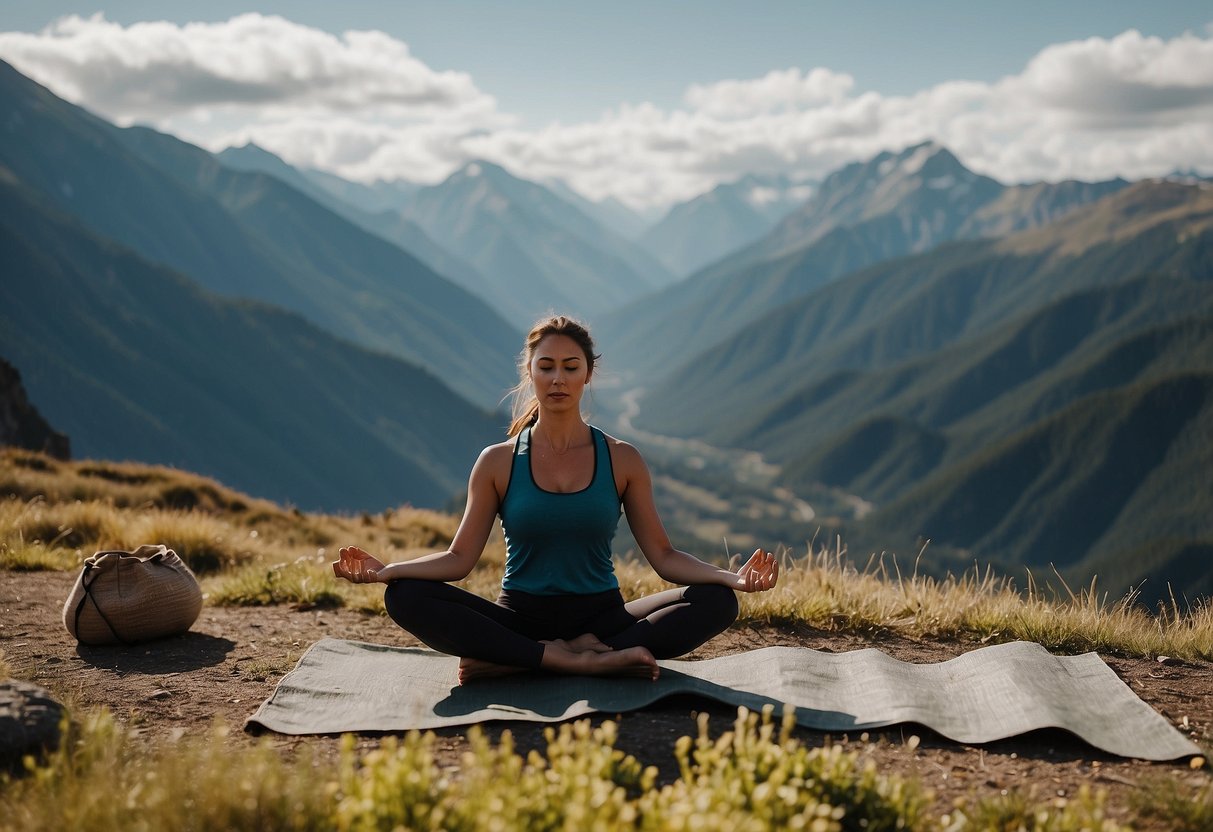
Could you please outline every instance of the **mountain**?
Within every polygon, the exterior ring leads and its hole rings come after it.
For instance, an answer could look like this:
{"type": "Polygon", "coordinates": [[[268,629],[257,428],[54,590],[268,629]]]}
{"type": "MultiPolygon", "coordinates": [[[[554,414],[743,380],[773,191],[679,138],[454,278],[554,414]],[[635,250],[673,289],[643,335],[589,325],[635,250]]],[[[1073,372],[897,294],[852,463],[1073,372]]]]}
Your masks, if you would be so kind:
{"type": "MultiPolygon", "coordinates": [[[[417,258],[435,272],[481,298],[487,292],[487,280],[471,266],[448,252],[432,240],[419,225],[402,217],[398,209],[386,209],[370,212],[349,201],[336,195],[340,192],[351,194],[355,188],[363,187],[348,182],[349,188],[342,190],[332,183],[328,186],[317,184],[317,178],[293,167],[275,155],[250,143],[242,147],[225,149],[216,156],[225,166],[240,171],[265,173],[275,177],[358,226],[386,240],[417,258]]],[[[329,174],[330,181],[345,181],[329,174]]]]}
{"type": "Polygon", "coordinates": [[[972,454],[1054,414],[1093,392],[1213,365],[1213,329],[1204,339],[1198,309],[1213,312],[1213,300],[1204,281],[1172,277],[1148,277],[1077,292],[947,348],[879,370],[836,373],[823,384],[796,393],[747,428],[771,453],[786,453],[785,478],[794,482],[820,481],[846,488],[882,503],[913,486],[924,473],[972,454]],[[804,434],[810,424],[815,431],[811,439],[804,434]]]}
{"type": "Polygon", "coordinates": [[[813,185],[794,182],[786,177],[764,177],[750,175],[733,182],[720,184],[709,192],[672,207],[662,220],[645,232],[639,242],[675,274],[688,275],[738,249],[752,243],[771,231],[782,218],[810,196],[813,185]]]}
{"type": "Polygon", "coordinates": [[[637,212],[614,197],[608,197],[599,201],[592,200],[582,195],[559,179],[551,179],[541,183],[558,197],[568,202],[592,219],[623,239],[634,242],[653,224],[654,218],[647,213],[637,212]]]}
{"type": "Polygon", "coordinates": [[[767,409],[826,375],[856,369],[871,371],[933,352],[969,336],[986,335],[995,327],[1076,291],[1111,284],[1145,274],[1190,276],[1213,274],[1205,245],[1213,210],[1213,189],[1162,182],[1142,182],[1070,214],[1055,223],[1000,240],[953,243],[922,255],[898,258],[849,274],[757,320],[742,332],[679,364],[674,370],[654,380],[654,392],[644,397],[640,425],[666,433],[681,424],[681,432],[729,444],[741,437],[737,427],[755,418],[755,401],[767,409]],[[678,414],[688,410],[701,415],[690,430],[678,414]]]}
{"type": "Polygon", "coordinates": [[[404,214],[425,229],[438,243],[471,263],[493,283],[495,304],[521,303],[527,311],[527,321],[555,309],[590,318],[640,295],[671,279],[662,266],[634,245],[618,237],[542,186],[516,178],[501,168],[486,162],[471,162],[438,185],[420,189],[404,214]]]}
{"type": "Polygon", "coordinates": [[[1213,430],[1213,372],[1206,370],[1162,377],[1084,397],[1069,408],[956,465],[944,468],[868,518],[863,539],[904,540],[907,530],[936,542],[959,563],[990,560],[1008,567],[1029,567],[1039,575],[1048,575],[1054,565],[1070,580],[1086,583],[1096,573],[1104,590],[1117,594],[1139,585],[1142,600],[1151,605],[1168,600],[1167,584],[1191,600],[1213,593],[1213,565],[1207,559],[1199,566],[1186,553],[1194,550],[1208,552],[1213,541],[1213,514],[1209,510],[1213,453],[1207,438],[1213,430]],[[1143,562],[1138,553],[1169,549],[1170,553],[1143,562]]]}
{"type": "Polygon", "coordinates": [[[841,523],[853,547],[908,552],[930,537],[937,564],[962,567],[976,559],[1009,567],[1057,564],[1067,576],[1087,580],[1092,563],[1119,576],[1108,589],[1119,592],[1147,575],[1126,565],[1127,551],[1151,551],[1154,581],[1212,537],[1209,481],[1199,443],[1213,428],[1205,389],[1213,375],[1213,188],[1144,181],[1066,215],[1061,220],[999,240],[956,243],[849,274],[788,305],[655,381],[641,402],[640,427],[758,450],[783,464],[785,484],[797,489],[822,483],[876,502],[876,511],[861,521],[841,523]]]}
{"type": "Polygon", "coordinates": [[[261,300],[295,312],[340,336],[443,372],[457,390],[484,407],[492,407],[511,382],[518,334],[484,302],[437,274],[408,253],[363,230],[275,178],[263,174],[232,171],[204,150],[144,128],[119,129],[60,99],[6,65],[0,63],[0,104],[8,114],[8,127],[0,136],[0,167],[103,236],[129,247],[146,259],[179,270],[208,289],[231,296],[261,300]]]}
{"type": "Polygon", "coordinates": [[[1000,195],[1004,186],[996,181],[968,170],[949,150],[931,141],[895,153],[884,152],[864,162],[852,163],[829,175],[802,206],[785,217],[770,234],[720,265],[725,268],[758,260],[768,260],[813,244],[836,229],[877,222],[888,239],[884,248],[904,254],[926,251],[942,242],[957,238],[957,231],[974,212],[1000,195]]]}
{"type": "Polygon", "coordinates": [[[0,351],[22,369],[29,392],[52,422],[71,435],[77,455],[168,464],[219,478],[250,493],[312,509],[334,511],[377,510],[407,502],[440,508],[462,487],[478,449],[501,434],[500,420],[470,405],[432,375],[398,359],[359,348],[292,314],[261,303],[227,298],[203,290],[186,277],[94,234],[43,196],[5,176],[0,181],[0,261],[5,262],[5,279],[0,284],[0,351]]]}
{"type": "Polygon", "coordinates": [[[378,214],[386,212],[397,213],[407,205],[421,185],[404,179],[386,180],[379,180],[369,185],[351,181],[326,171],[308,168],[299,172],[314,185],[327,192],[342,203],[353,206],[368,214],[378,214]]]}
{"type": "Polygon", "coordinates": [[[1075,209],[1097,201],[1127,187],[1130,183],[1123,179],[1116,179],[1092,183],[1069,180],[1056,183],[1033,183],[1006,187],[999,196],[983,205],[965,219],[956,232],[955,239],[971,239],[985,237],[1002,237],[1024,230],[1048,225],[1075,209]]]}
{"type": "Polygon", "coordinates": [[[68,437],[52,428],[30,401],[18,370],[5,360],[0,357],[0,445],[11,446],[42,452],[59,459],[70,459],[70,441],[68,437]]]}
{"type": "Polygon", "coordinates": [[[646,374],[670,362],[671,354],[684,359],[738,334],[766,314],[806,296],[839,277],[875,264],[958,239],[972,239],[1010,229],[1031,228],[1120,189],[1126,183],[1061,183],[1006,187],[966,170],[949,151],[934,144],[922,144],[895,154],[883,153],[866,162],[849,165],[827,177],[804,205],[758,242],[703,269],[683,281],[605,316],[598,327],[617,364],[646,374]]]}

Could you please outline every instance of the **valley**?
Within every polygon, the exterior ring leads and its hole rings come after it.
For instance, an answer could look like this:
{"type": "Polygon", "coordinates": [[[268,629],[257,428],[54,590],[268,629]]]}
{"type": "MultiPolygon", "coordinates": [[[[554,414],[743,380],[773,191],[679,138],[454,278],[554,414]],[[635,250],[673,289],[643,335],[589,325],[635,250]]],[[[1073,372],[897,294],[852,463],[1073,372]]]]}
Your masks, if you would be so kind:
{"type": "MultiPolygon", "coordinates": [[[[7,269],[0,291],[0,355],[21,374],[32,401],[82,458],[135,460],[197,471],[251,493],[304,509],[367,512],[404,504],[443,509],[458,500],[476,451],[502,434],[501,394],[512,385],[522,333],[537,316],[559,311],[588,321],[607,364],[585,406],[590,419],[639,445],[651,467],[658,506],[676,544],[717,559],[757,546],[781,546],[796,556],[825,544],[863,563],[873,553],[916,559],[935,576],[988,564],[1007,574],[1056,569],[1068,581],[1159,603],[1173,585],[1193,600],[1213,595],[1213,444],[1213,184],[1198,177],[1011,183],[969,169],[949,148],[929,140],[843,164],[819,179],[746,174],[647,218],[616,201],[595,202],[564,183],[531,181],[487,159],[468,159],[437,183],[351,183],[329,172],[297,168],[251,143],[216,154],[147,127],[118,127],[76,106],[3,64],[0,68],[0,104],[12,114],[0,139],[0,244],[7,269]]],[[[636,548],[621,534],[616,552],[636,548]]]]}
{"type": "MultiPolygon", "coordinates": [[[[785,547],[792,556],[804,555],[812,540],[821,543],[822,524],[861,519],[873,507],[861,498],[827,486],[810,486],[797,492],[780,484],[781,468],[754,451],[715,447],[701,440],[661,435],[636,427],[635,420],[640,411],[643,387],[602,390],[602,397],[619,401],[620,411],[609,416],[608,431],[640,448],[653,474],[655,496],[665,524],[676,546],[684,539],[703,557],[719,560],[724,552],[736,555],[752,547],[785,547]]],[[[615,551],[622,553],[634,550],[634,542],[622,524],[615,551]]]]}

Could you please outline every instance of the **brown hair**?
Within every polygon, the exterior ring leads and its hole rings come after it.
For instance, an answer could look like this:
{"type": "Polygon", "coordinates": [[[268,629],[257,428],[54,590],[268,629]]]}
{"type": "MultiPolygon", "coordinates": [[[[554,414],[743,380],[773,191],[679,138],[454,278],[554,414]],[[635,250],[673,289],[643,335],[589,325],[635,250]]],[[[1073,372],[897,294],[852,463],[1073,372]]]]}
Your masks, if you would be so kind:
{"type": "Polygon", "coordinates": [[[595,354],[593,340],[586,326],[575,319],[562,315],[553,315],[536,323],[529,332],[519,359],[519,383],[510,393],[513,398],[511,423],[508,430],[508,436],[516,436],[526,427],[535,423],[539,412],[539,403],[531,391],[530,364],[541,342],[549,335],[564,335],[575,341],[584,353],[587,363],[587,379],[592,375],[596,360],[601,357],[595,354]]]}

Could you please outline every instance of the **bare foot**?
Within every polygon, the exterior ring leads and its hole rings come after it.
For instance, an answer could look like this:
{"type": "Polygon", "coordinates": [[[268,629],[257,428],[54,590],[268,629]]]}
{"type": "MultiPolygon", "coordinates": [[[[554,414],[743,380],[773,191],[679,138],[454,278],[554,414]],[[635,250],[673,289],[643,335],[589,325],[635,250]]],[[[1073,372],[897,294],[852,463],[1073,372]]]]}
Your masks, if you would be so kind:
{"type": "MultiPolygon", "coordinates": [[[[660,669],[654,657],[646,648],[638,647],[615,650],[608,648],[601,652],[583,636],[570,641],[556,640],[544,642],[545,647],[541,667],[550,672],[567,675],[605,675],[641,678],[657,680],[660,669]],[[583,649],[577,650],[569,649],[574,644],[583,649]]],[[[460,658],[458,674],[459,684],[525,672],[525,668],[502,665],[470,658],[460,658]]],[[[594,637],[596,644],[606,647],[594,637]]]]}
{"type": "Polygon", "coordinates": [[[609,652],[613,649],[604,643],[591,633],[587,633],[573,639],[567,640],[562,639],[544,640],[540,643],[549,644],[564,648],[574,653],[591,652],[602,653],[609,652]]]}
{"type": "Polygon", "coordinates": [[[553,672],[574,675],[605,675],[635,677],[657,680],[660,669],[654,657],[645,647],[634,647],[621,650],[573,652],[552,643],[545,646],[542,667],[553,672]]]}
{"type": "Polygon", "coordinates": [[[524,672],[525,668],[496,664],[486,661],[469,658],[461,658],[459,663],[458,680],[460,685],[479,679],[492,678],[524,672]]]}

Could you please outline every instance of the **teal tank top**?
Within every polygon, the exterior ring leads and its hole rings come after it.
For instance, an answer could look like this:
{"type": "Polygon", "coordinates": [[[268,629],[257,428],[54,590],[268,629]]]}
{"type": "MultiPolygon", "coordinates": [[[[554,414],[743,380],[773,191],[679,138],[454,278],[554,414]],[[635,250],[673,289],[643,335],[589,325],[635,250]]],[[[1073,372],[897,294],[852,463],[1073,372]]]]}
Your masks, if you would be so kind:
{"type": "Polygon", "coordinates": [[[594,472],[589,487],[577,492],[559,493],[542,490],[535,482],[531,468],[531,430],[529,426],[520,434],[515,446],[509,483],[499,510],[507,551],[502,588],[540,595],[591,594],[619,588],[611,557],[611,544],[621,512],[621,503],[616,489],[609,449],[604,434],[596,428],[591,428],[594,444],[594,472]]]}

